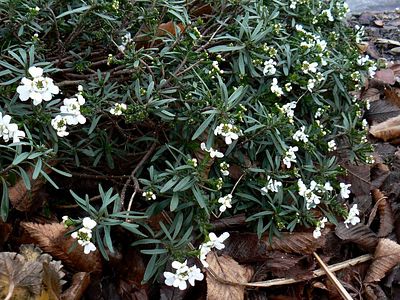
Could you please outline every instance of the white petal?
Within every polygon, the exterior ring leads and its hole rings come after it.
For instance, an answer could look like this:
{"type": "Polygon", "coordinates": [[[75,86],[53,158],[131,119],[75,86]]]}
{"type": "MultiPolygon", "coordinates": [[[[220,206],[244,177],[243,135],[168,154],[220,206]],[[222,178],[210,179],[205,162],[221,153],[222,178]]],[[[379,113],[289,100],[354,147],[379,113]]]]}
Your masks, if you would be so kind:
{"type": "Polygon", "coordinates": [[[186,281],[180,281],[179,284],[179,289],[181,290],[185,290],[187,288],[187,284],[186,281]]]}
{"type": "Polygon", "coordinates": [[[35,77],[39,77],[43,75],[43,69],[38,67],[33,66],[29,68],[28,71],[32,77],[37,78],[35,77]]]}
{"type": "Polygon", "coordinates": [[[52,95],[50,91],[45,91],[47,92],[42,93],[42,99],[45,101],[50,101],[52,99],[52,95]]]}
{"type": "Polygon", "coordinates": [[[82,221],[82,225],[86,228],[90,229],[90,230],[94,228],[97,224],[96,221],[95,221],[88,217],[85,217],[82,221]]]}
{"type": "Polygon", "coordinates": [[[25,101],[29,99],[29,96],[31,91],[29,87],[25,85],[22,85],[17,87],[17,92],[21,101],[25,101]]]}

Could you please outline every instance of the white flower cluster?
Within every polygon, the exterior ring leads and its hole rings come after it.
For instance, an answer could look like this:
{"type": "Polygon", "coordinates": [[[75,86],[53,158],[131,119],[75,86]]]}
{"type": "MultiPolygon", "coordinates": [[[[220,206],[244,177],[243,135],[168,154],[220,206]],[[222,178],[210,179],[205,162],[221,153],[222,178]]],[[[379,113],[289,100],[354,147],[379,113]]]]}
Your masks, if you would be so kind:
{"type": "Polygon", "coordinates": [[[224,72],[224,71],[220,69],[219,64],[219,62],[217,61],[213,61],[212,64],[212,68],[213,68],[211,72],[208,73],[212,73],[213,71],[219,73],[219,74],[223,74],[224,72]]]}
{"type": "Polygon", "coordinates": [[[323,10],[321,13],[321,15],[326,17],[329,20],[327,21],[333,22],[334,20],[334,18],[330,9],[325,9],[327,10],[323,10]]]}
{"type": "Polygon", "coordinates": [[[74,97],[70,98],[64,98],[63,104],[60,108],[60,114],[55,117],[51,122],[51,124],[56,131],[58,136],[63,137],[68,135],[67,129],[67,125],[73,125],[82,124],[86,123],[86,119],[81,113],[81,106],[85,104],[85,100],[82,94],[82,87],[78,85],[78,93],[74,97]]]}
{"type": "Polygon", "coordinates": [[[231,235],[227,232],[225,232],[218,237],[217,237],[215,233],[211,232],[210,232],[208,236],[208,241],[205,242],[200,245],[199,248],[200,251],[199,258],[201,262],[204,267],[208,267],[209,265],[206,260],[206,257],[209,252],[214,248],[218,249],[216,250],[221,250],[225,248],[224,241],[231,235]]]}
{"type": "Polygon", "coordinates": [[[295,152],[296,152],[300,149],[296,146],[292,147],[291,145],[288,150],[285,153],[285,157],[283,158],[283,162],[288,169],[290,169],[292,164],[293,163],[291,162],[296,163],[296,157],[295,152]]]}
{"type": "Polygon", "coordinates": [[[187,287],[187,281],[193,286],[195,285],[195,281],[202,281],[204,278],[204,274],[202,274],[200,269],[195,265],[188,267],[187,265],[187,261],[181,263],[178,261],[173,261],[171,265],[172,268],[176,269],[175,273],[169,272],[164,272],[163,274],[165,278],[165,284],[169,286],[177,287],[181,290],[185,290],[187,287]]]}
{"type": "Polygon", "coordinates": [[[293,123],[294,111],[294,110],[296,107],[297,103],[295,101],[288,103],[282,106],[277,108],[288,117],[289,121],[289,123],[293,123]]]}
{"type": "Polygon", "coordinates": [[[354,30],[355,28],[356,34],[356,43],[361,43],[365,34],[365,30],[364,26],[355,25],[354,30]]]}
{"type": "Polygon", "coordinates": [[[261,188],[261,194],[263,195],[267,195],[269,191],[277,193],[280,186],[281,188],[282,186],[282,182],[273,179],[269,176],[267,176],[267,183],[265,187],[261,188]]]}
{"type": "Polygon", "coordinates": [[[337,150],[337,146],[335,140],[332,140],[328,142],[328,150],[329,152],[337,150]]]}
{"type": "Polygon", "coordinates": [[[21,83],[17,88],[17,92],[21,101],[27,101],[29,98],[33,100],[33,105],[37,106],[43,101],[50,101],[54,95],[59,94],[59,88],[54,84],[52,79],[48,77],[44,77],[42,68],[32,66],[27,70],[33,79],[29,79],[25,77],[22,78],[21,83]]]}
{"type": "Polygon", "coordinates": [[[156,195],[153,191],[149,190],[144,192],[143,191],[142,196],[146,198],[146,200],[156,200],[156,195]]]}
{"type": "Polygon", "coordinates": [[[232,194],[228,194],[228,195],[221,197],[218,199],[218,203],[222,204],[221,205],[219,209],[220,211],[221,212],[227,211],[225,210],[228,208],[232,208],[232,203],[231,205],[232,198],[232,194]]]}
{"type": "Polygon", "coordinates": [[[276,63],[273,59],[269,59],[269,60],[264,62],[264,68],[263,72],[264,76],[270,75],[274,75],[276,72],[276,67],[275,69],[276,63]]]}
{"type": "Polygon", "coordinates": [[[360,223],[359,212],[358,207],[357,209],[357,204],[354,204],[351,209],[350,209],[347,217],[344,223],[346,226],[346,228],[348,228],[348,224],[355,225],[359,223],[360,223]]]}
{"type": "Polygon", "coordinates": [[[337,14],[339,19],[343,19],[347,14],[350,11],[349,6],[346,2],[342,3],[338,2],[336,4],[337,14]]]}
{"type": "Polygon", "coordinates": [[[310,0],[291,0],[290,3],[289,8],[292,9],[296,9],[296,6],[299,4],[304,4],[308,2],[310,0]]]}
{"type": "Polygon", "coordinates": [[[233,140],[237,140],[242,133],[240,129],[236,126],[232,124],[226,123],[222,123],[216,127],[214,131],[214,135],[219,135],[223,136],[227,145],[231,144],[233,140]]]}
{"type": "Polygon", "coordinates": [[[115,103],[113,107],[110,109],[110,113],[113,115],[119,116],[123,114],[123,112],[127,109],[127,105],[124,103],[115,103]]]}
{"type": "Polygon", "coordinates": [[[15,123],[11,123],[11,116],[5,114],[4,117],[0,111],[0,135],[7,144],[11,138],[13,143],[21,142],[20,141],[20,139],[25,137],[25,132],[18,129],[18,125],[15,123]]]}
{"type": "Polygon", "coordinates": [[[131,33],[126,33],[122,38],[122,44],[118,46],[118,50],[119,50],[123,53],[126,49],[127,45],[133,42],[133,40],[131,36],[131,33]]]}
{"type": "Polygon", "coordinates": [[[305,143],[309,142],[308,141],[309,136],[305,133],[305,126],[302,126],[301,128],[294,133],[293,138],[294,140],[300,142],[298,141],[303,141],[305,143]]]}
{"type": "Polygon", "coordinates": [[[321,229],[325,228],[325,223],[329,222],[327,221],[329,220],[325,217],[324,217],[319,221],[318,221],[317,225],[314,231],[313,232],[313,236],[316,240],[317,239],[321,236],[321,229]]]}
{"type": "Polygon", "coordinates": [[[299,195],[303,197],[306,201],[306,207],[308,210],[314,207],[320,203],[321,197],[321,196],[317,194],[333,191],[333,187],[331,186],[330,182],[326,182],[324,185],[319,184],[313,180],[310,182],[310,186],[308,188],[301,179],[299,179],[297,185],[298,185],[298,189],[299,195]]]}
{"type": "Polygon", "coordinates": [[[277,97],[281,97],[283,95],[283,91],[281,87],[279,87],[277,78],[273,78],[272,81],[270,89],[272,93],[274,93],[277,97]]]}
{"type": "Polygon", "coordinates": [[[230,165],[228,163],[224,162],[223,162],[218,166],[220,166],[220,170],[222,175],[225,176],[229,176],[230,172],[229,174],[229,169],[230,165]]]}
{"type": "Polygon", "coordinates": [[[215,158],[220,158],[224,157],[224,154],[215,149],[214,149],[211,147],[208,149],[205,144],[204,142],[202,143],[201,143],[200,147],[202,148],[200,149],[209,153],[211,158],[217,157],[215,158]]]}
{"type": "Polygon", "coordinates": [[[198,162],[196,158],[192,158],[187,160],[187,164],[193,166],[191,167],[196,167],[198,166],[198,162]]]}
{"type": "MultiPolygon", "coordinates": [[[[88,255],[91,251],[95,251],[96,249],[95,245],[90,241],[92,237],[92,229],[97,225],[96,221],[95,221],[88,217],[86,217],[82,220],[82,225],[84,226],[77,231],[76,231],[71,234],[71,237],[78,240],[78,244],[84,247],[84,253],[88,255]]],[[[64,222],[65,224],[66,220],[63,216],[63,224],[64,222]]]]}
{"type": "Polygon", "coordinates": [[[345,199],[349,198],[349,196],[351,192],[351,189],[350,191],[351,184],[340,183],[340,190],[341,188],[340,193],[342,198],[345,199]]]}
{"type": "Polygon", "coordinates": [[[317,119],[321,117],[324,112],[324,109],[322,108],[318,108],[314,116],[315,119],[317,119]]]}

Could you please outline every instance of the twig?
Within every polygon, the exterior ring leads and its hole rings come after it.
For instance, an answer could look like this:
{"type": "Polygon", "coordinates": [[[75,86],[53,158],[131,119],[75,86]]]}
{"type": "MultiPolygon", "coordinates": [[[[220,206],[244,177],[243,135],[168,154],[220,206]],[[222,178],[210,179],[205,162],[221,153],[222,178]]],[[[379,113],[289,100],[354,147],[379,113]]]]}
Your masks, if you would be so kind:
{"type": "MultiPolygon", "coordinates": [[[[220,277],[213,272],[210,268],[206,268],[210,275],[216,280],[222,283],[235,286],[243,286],[248,288],[265,287],[277,286],[284,285],[288,285],[308,280],[310,279],[279,278],[265,281],[246,283],[234,282],[228,281],[220,277]]],[[[333,272],[337,271],[371,260],[374,256],[367,254],[362,256],[329,266],[327,267],[329,271],[333,272]]],[[[325,270],[319,269],[313,272],[311,279],[315,278],[320,277],[326,274],[325,270]]]]}
{"type": "Polygon", "coordinates": [[[325,272],[330,281],[332,282],[341,295],[344,300],[354,300],[337,278],[336,276],[327,266],[322,260],[316,252],[313,252],[314,257],[315,257],[322,268],[325,272]]]}
{"type": "MultiPolygon", "coordinates": [[[[121,195],[121,208],[125,207],[124,206],[125,195],[126,193],[127,188],[131,181],[136,179],[135,176],[136,173],[139,169],[147,160],[155,149],[155,148],[157,144],[155,141],[150,148],[142,158],[140,161],[136,166],[130,175],[130,176],[127,180],[122,190],[121,195]]],[[[135,187],[135,192],[134,192],[136,195],[136,184],[135,187]]],[[[132,200],[133,202],[133,197],[132,200]]]]}

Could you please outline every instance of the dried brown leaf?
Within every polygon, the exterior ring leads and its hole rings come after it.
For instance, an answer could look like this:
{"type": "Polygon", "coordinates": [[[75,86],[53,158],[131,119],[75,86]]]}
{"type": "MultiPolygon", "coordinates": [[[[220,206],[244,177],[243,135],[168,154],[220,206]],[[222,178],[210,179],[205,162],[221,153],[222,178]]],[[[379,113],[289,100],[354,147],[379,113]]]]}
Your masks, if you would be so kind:
{"type": "Polygon", "coordinates": [[[371,182],[370,175],[371,167],[368,165],[358,165],[344,164],[340,164],[347,172],[348,176],[348,180],[351,185],[351,192],[356,196],[362,196],[370,194],[371,186],[371,182]]]}
{"type": "Polygon", "coordinates": [[[385,98],[393,104],[399,107],[400,107],[400,94],[399,96],[400,91],[399,89],[389,88],[388,88],[384,90],[385,98]]]}
{"type": "Polygon", "coordinates": [[[8,223],[5,223],[0,220],[0,250],[2,249],[4,244],[8,239],[12,231],[12,225],[8,223]]]}
{"type": "Polygon", "coordinates": [[[400,113],[400,108],[396,105],[392,103],[387,100],[381,100],[377,101],[371,102],[370,109],[366,112],[365,116],[369,123],[374,124],[383,122],[391,118],[398,116],[400,113]]]}
{"type": "Polygon", "coordinates": [[[229,239],[227,240],[224,252],[231,256],[240,263],[246,263],[260,261],[265,261],[269,255],[269,251],[279,251],[287,253],[299,254],[303,255],[307,254],[311,254],[319,248],[323,247],[325,241],[325,237],[329,232],[329,228],[325,228],[323,236],[320,239],[316,240],[311,233],[305,232],[283,233],[278,237],[274,237],[270,243],[268,234],[259,239],[257,235],[253,233],[232,233],[229,239]]]}
{"type": "Polygon", "coordinates": [[[396,82],[394,71],[391,69],[384,69],[376,72],[374,79],[381,83],[385,84],[392,85],[396,82]]]}
{"type": "Polygon", "coordinates": [[[89,285],[90,283],[90,274],[85,272],[80,272],[73,275],[71,286],[65,291],[62,293],[61,298],[63,300],[78,300],[82,299],[83,294],[89,285]]]}
{"type": "Polygon", "coordinates": [[[30,296],[39,294],[41,289],[41,281],[42,263],[35,261],[27,261],[21,254],[6,252],[2,252],[0,255],[0,298],[5,300],[8,296],[8,299],[29,299],[30,296]]]}
{"type": "Polygon", "coordinates": [[[25,172],[28,174],[31,184],[31,188],[29,191],[26,187],[24,182],[22,178],[17,181],[15,185],[9,188],[9,198],[12,205],[17,210],[25,212],[30,211],[34,207],[38,207],[42,205],[42,201],[38,199],[37,195],[39,191],[42,187],[44,185],[45,181],[43,177],[41,177],[35,180],[32,179],[33,171],[33,167],[31,167],[25,172]]]}
{"type": "Polygon", "coordinates": [[[388,300],[388,298],[380,286],[376,284],[369,284],[365,285],[365,299],[368,300],[388,300]]]}
{"type": "Polygon", "coordinates": [[[338,237],[342,240],[348,242],[354,242],[362,248],[369,252],[373,252],[378,244],[378,238],[374,232],[367,226],[361,223],[353,226],[351,224],[348,229],[344,223],[340,223],[340,224],[336,226],[335,232],[338,237]]]}
{"type": "Polygon", "coordinates": [[[77,271],[94,272],[100,272],[102,268],[101,257],[99,251],[92,252],[89,254],[84,254],[81,246],[79,245],[71,251],[72,247],[75,242],[75,240],[70,237],[64,235],[67,231],[63,224],[58,223],[42,224],[24,222],[20,224],[31,236],[40,247],[42,249],[49,253],[54,257],[59,259],[66,265],[77,271]]]}
{"type": "MultiPolygon", "coordinates": [[[[253,270],[251,268],[239,265],[235,260],[228,256],[223,255],[219,257],[213,252],[207,255],[207,261],[212,272],[221,279],[224,280],[237,283],[248,283],[253,274],[253,270]]],[[[232,285],[226,284],[218,280],[207,274],[207,300],[219,300],[223,299],[236,300],[244,300],[244,287],[239,285],[232,285]]]]}
{"type": "MultiPolygon", "coordinates": [[[[388,166],[386,164],[378,162],[372,167],[371,172],[371,176],[372,180],[371,182],[372,188],[380,188],[390,174],[390,170],[388,166]]],[[[381,157],[379,153],[375,153],[377,158],[375,161],[376,161],[381,157]]]]}
{"type": "Polygon", "coordinates": [[[42,295],[46,294],[46,299],[51,300],[59,300],[61,295],[61,279],[59,271],[60,271],[61,267],[62,267],[60,263],[50,263],[44,262],[43,265],[42,281],[44,287],[42,291],[42,295]]]}
{"type": "Polygon", "coordinates": [[[374,199],[378,208],[379,214],[380,224],[378,233],[378,237],[385,237],[387,236],[393,231],[394,227],[394,219],[391,207],[386,196],[379,190],[375,188],[372,192],[373,199],[374,199]]]}
{"type": "MultiPolygon", "coordinates": [[[[321,247],[322,243],[323,237],[318,240],[314,238],[312,233],[304,232],[299,232],[289,233],[285,232],[279,237],[273,237],[271,245],[267,240],[265,241],[267,245],[267,250],[277,250],[289,253],[307,254],[311,254],[317,249],[321,247]]],[[[325,229],[324,234],[328,233],[328,228],[325,229]]]]}
{"type": "Polygon", "coordinates": [[[374,88],[370,88],[363,92],[363,93],[361,97],[362,100],[365,101],[374,102],[372,101],[377,101],[380,99],[381,91],[378,89],[374,88]]]}
{"type": "Polygon", "coordinates": [[[380,239],[375,251],[374,260],[371,265],[364,280],[364,283],[370,283],[380,281],[385,275],[388,272],[395,266],[399,263],[400,259],[400,245],[395,242],[388,239],[380,239]]]}
{"type": "Polygon", "coordinates": [[[400,116],[398,116],[389,119],[383,122],[376,125],[371,126],[370,128],[370,132],[374,137],[387,141],[400,137],[400,116]]]}

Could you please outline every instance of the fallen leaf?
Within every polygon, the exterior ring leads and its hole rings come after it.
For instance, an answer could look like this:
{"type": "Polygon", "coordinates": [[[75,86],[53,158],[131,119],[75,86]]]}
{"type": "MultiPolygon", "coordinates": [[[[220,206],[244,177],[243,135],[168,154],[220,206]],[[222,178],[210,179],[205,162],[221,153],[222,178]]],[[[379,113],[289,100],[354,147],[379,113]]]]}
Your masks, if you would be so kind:
{"type": "Polygon", "coordinates": [[[388,298],[380,286],[376,284],[366,284],[365,287],[365,295],[367,300],[388,300],[388,298]]]}
{"type": "MultiPolygon", "coordinates": [[[[42,187],[45,183],[44,177],[40,177],[35,180],[32,179],[33,171],[33,167],[31,167],[25,172],[28,174],[31,184],[31,189],[29,190],[27,189],[25,184],[22,178],[19,179],[15,184],[15,185],[9,188],[9,196],[10,202],[14,208],[20,211],[27,212],[34,208],[40,207],[42,205],[43,201],[37,197],[38,193],[42,187]]],[[[47,172],[52,169],[48,168],[47,172]]]]}
{"type": "Polygon", "coordinates": [[[12,225],[8,223],[4,223],[4,222],[0,220],[0,251],[3,247],[3,246],[8,239],[12,231],[12,225]]]}
{"type": "Polygon", "coordinates": [[[370,175],[371,167],[368,165],[354,165],[346,163],[342,163],[341,166],[347,171],[347,175],[348,180],[351,185],[351,192],[356,196],[362,196],[370,194],[371,186],[371,182],[370,175]]]}
{"type": "Polygon", "coordinates": [[[398,116],[389,119],[383,122],[376,125],[371,126],[370,128],[370,132],[374,137],[387,141],[400,137],[400,116],[398,116]]]}
{"type": "Polygon", "coordinates": [[[163,23],[159,25],[156,36],[165,36],[167,32],[171,34],[174,35],[178,34],[176,29],[178,28],[182,34],[185,30],[185,26],[181,23],[176,24],[176,23],[172,21],[168,21],[170,22],[163,23]]]}
{"type": "Polygon", "coordinates": [[[47,263],[49,262],[44,262],[43,265],[42,281],[43,285],[41,296],[42,299],[55,300],[59,300],[61,295],[61,279],[64,273],[60,272],[62,266],[60,262],[56,263],[56,262],[47,263]],[[46,298],[43,297],[46,296],[46,298]]]}
{"type": "Polygon", "coordinates": [[[389,51],[391,54],[397,55],[400,54],[400,47],[395,47],[393,48],[389,51]]]}
{"type": "Polygon", "coordinates": [[[357,46],[359,49],[361,53],[365,53],[367,50],[369,46],[369,43],[367,42],[360,42],[362,43],[358,43],[357,46]]]}
{"type": "Polygon", "coordinates": [[[376,234],[367,226],[361,223],[354,225],[350,225],[348,229],[343,222],[336,226],[335,233],[340,239],[346,242],[351,242],[355,243],[365,250],[369,252],[373,252],[378,244],[378,238],[376,234]]]}
{"type": "Polygon", "coordinates": [[[381,83],[386,84],[393,85],[396,81],[394,71],[391,69],[385,69],[377,71],[374,77],[374,79],[381,83]]]}
{"type": "Polygon", "coordinates": [[[394,219],[392,211],[390,204],[389,204],[386,196],[378,189],[374,189],[372,192],[373,198],[375,201],[378,208],[379,214],[380,224],[378,233],[378,237],[385,237],[387,236],[393,231],[394,227],[394,219]]]}
{"type": "Polygon", "coordinates": [[[271,244],[268,235],[263,235],[260,240],[256,233],[231,233],[230,237],[226,242],[224,252],[239,262],[244,263],[263,261],[268,258],[269,251],[279,251],[287,253],[306,255],[304,254],[311,254],[319,248],[323,247],[325,237],[329,232],[329,228],[326,228],[322,237],[318,240],[314,238],[312,232],[299,232],[289,233],[287,232],[283,233],[278,237],[273,237],[271,244]]]}
{"type": "MultiPolygon", "coordinates": [[[[207,261],[212,272],[221,279],[227,281],[237,283],[248,283],[253,274],[253,270],[251,268],[239,265],[235,260],[228,256],[223,255],[218,257],[215,252],[212,252],[207,255],[207,261]]],[[[239,285],[232,285],[221,282],[208,273],[206,278],[207,284],[207,300],[219,300],[223,299],[236,300],[244,300],[244,287],[239,285]]]]}
{"type": "Polygon", "coordinates": [[[395,242],[388,239],[380,239],[376,248],[374,256],[374,260],[371,265],[364,280],[364,283],[370,283],[380,281],[385,275],[389,271],[400,262],[400,245],[395,242]]]}
{"type": "Polygon", "coordinates": [[[102,268],[101,256],[98,251],[92,252],[86,255],[83,252],[82,246],[78,245],[71,251],[72,247],[76,241],[69,236],[64,236],[68,230],[63,226],[65,225],[59,223],[41,224],[26,222],[22,222],[21,225],[31,236],[40,247],[40,248],[49,253],[54,257],[61,260],[66,265],[77,271],[92,272],[100,272],[102,268]]]}
{"type": "Polygon", "coordinates": [[[400,115],[400,107],[397,106],[386,100],[381,100],[379,101],[375,101],[370,103],[370,108],[365,114],[365,118],[369,121],[367,122],[372,123],[374,124],[383,122],[389,119],[397,116],[400,115]]]}
{"type": "Polygon", "coordinates": [[[34,295],[39,295],[41,288],[41,281],[42,263],[35,261],[28,261],[20,254],[8,252],[2,252],[0,255],[0,299],[11,299],[11,295],[15,299],[28,299],[34,295]]]}
{"type": "Polygon", "coordinates": [[[379,27],[383,27],[384,26],[384,22],[381,20],[376,20],[375,19],[374,24],[379,27]]]}
{"type": "MultiPolygon", "coordinates": [[[[372,168],[371,171],[371,177],[372,179],[371,184],[372,188],[380,188],[390,174],[390,170],[388,166],[386,164],[377,162],[372,168]]],[[[377,158],[375,161],[378,161],[378,159],[381,159],[380,154],[376,153],[374,153],[377,158]]]]}
{"type": "Polygon", "coordinates": [[[378,89],[374,88],[370,88],[368,89],[362,93],[361,98],[363,101],[367,101],[371,102],[380,100],[381,91],[378,89]]]}
{"type": "Polygon", "coordinates": [[[78,300],[82,299],[83,294],[89,285],[90,283],[90,274],[85,272],[80,272],[73,275],[71,286],[65,291],[62,293],[61,298],[63,300],[78,300]]]}
{"type": "Polygon", "coordinates": [[[245,225],[246,223],[246,216],[243,212],[243,214],[239,214],[229,217],[222,218],[220,219],[216,219],[211,221],[212,230],[215,231],[224,231],[231,230],[234,228],[240,227],[245,225]]]}
{"type": "Polygon", "coordinates": [[[400,90],[398,89],[390,88],[386,88],[384,91],[385,96],[387,100],[388,100],[395,105],[399,107],[400,107],[400,95],[399,97],[400,90]]]}

